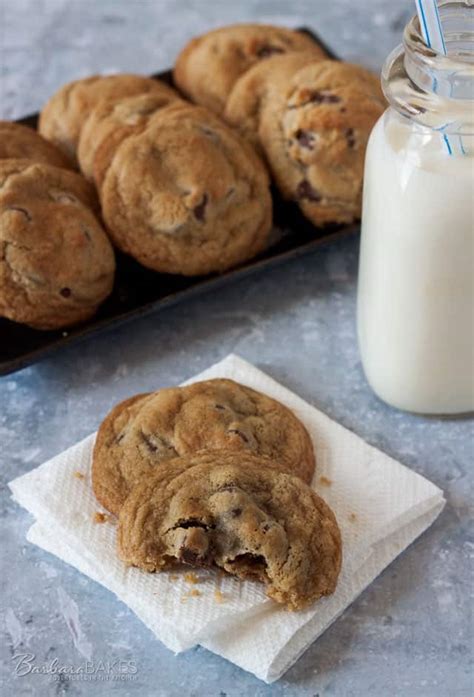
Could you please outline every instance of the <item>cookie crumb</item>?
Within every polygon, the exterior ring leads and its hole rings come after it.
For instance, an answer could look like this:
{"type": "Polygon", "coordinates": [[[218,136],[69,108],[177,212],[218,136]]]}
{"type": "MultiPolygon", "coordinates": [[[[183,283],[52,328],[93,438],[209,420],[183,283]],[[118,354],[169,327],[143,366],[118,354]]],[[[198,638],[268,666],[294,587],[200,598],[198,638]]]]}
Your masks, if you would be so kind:
{"type": "Polygon", "coordinates": [[[216,603],[221,604],[227,601],[224,595],[220,590],[216,589],[214,592],[214,598],[216,602],[216,603]]]}
{"type": "Polygon", "coordinates": [[[108,521],[109,517],[108,515],[101,512],[96,512],[93,517],[93,522],[98,524],[102,524],[108,521]]]}
{"type": "Polygon", "coordinates": [[[175,574],[171,574],[168,576],[168,580],[173,582],[177,580],[178,580],[179,576],[175,574]]]}
{"type": "Polygon", "coordinates": [[[351,522],[355,522],[357,519],[357,517],[355,513],[350,513],[348,517],[351,522]]]}
{"type": "Polygon", "coordinates": [[[190,573],[186,573],[184,577],[185,582],[189,583],[190,584],[197,584],[199,583],[199,579],[196,575],[196,574],[192,572],[190,573]]]}
{"type": "Polygon", "coordinates": [[[333,482],[332,481],[332,480],[323,475],[319,478],[319,482],[323,485],[326,486],[331,486],[333,482]]]}
{"type": "Polygon", "coordinates": [[[184,603],[190,598],[193,597],[198,597],[202,595],[201,591],[200,591],[196,589],[192,589],[187,593],[181,596],[181,602],[184,603]]]}
{"type": "Polygon", "coordinates": [[[73,474],[74,477],[78,479],[83,480],[85,479],[85,475],[81,472],[79,471],[75,471],[73,474]]]}

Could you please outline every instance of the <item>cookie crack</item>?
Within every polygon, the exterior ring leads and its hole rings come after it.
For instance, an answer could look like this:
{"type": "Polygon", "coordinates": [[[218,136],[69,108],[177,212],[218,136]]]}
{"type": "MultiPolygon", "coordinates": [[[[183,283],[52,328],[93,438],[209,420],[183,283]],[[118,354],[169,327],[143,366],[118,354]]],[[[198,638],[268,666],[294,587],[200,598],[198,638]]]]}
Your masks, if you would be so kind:
{"type": "Polygon", "coordinates": [[[28,210],[26,208],[18,206],[12,205],[14,206],[9,206],[5,208],[2,212],[2,214],[12,211],[21,213],[26,219],[29,223],[32,221],[32,217],[28,210]]]}
{"type": "Polygon", "coordinates": [[[208,531],[216,528],[216,524],[207,524],[202,521],[198,519],[191,519],[182,520],[166,530],[168,532],[178,529],[182,529],[199,528],[208,531]]]}

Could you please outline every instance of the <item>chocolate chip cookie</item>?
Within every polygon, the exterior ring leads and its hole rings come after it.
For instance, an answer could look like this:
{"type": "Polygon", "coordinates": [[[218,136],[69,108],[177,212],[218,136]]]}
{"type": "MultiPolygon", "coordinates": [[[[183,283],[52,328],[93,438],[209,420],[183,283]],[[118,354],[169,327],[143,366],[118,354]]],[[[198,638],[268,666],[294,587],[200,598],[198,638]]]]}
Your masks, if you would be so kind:
{"type": "Polygon", "coordinates": [[[108,76],[93,76],[68,83],[59,89],[44,106],[39,119],[39,132],[48,140],[54,143],[67,155],[76,162],[76,152],[81,130],[92,109],[103,99],[108,99],[131,96],[161,90],[162,85],[151,78],[132,74],[119,74],[108,76]]]}
{"type": "Polygon", "coordinates": [[[176,102],[160,110],[151,118],[145,130],[124,140],[116,151],[100,189],[103,216],[111,236],[117,246],[145,266],[157,271],[191,276],[223,271],[253,257],[265,247],[271,225],[272,209],[268,175],[262,163],[249,145],[214,115],[205,109],[182,102],[176,102]]]}
{"type": "Polygon", "coordinates": [[[95,180],[99,186],[106,171],[114,153],[120,143],[131,134],[138,133],[143,130],[152,116],[165,106],[178,99],[179,95],[176,91],[164,83],[156,81],[156,87],[149,93],[100,101],[90,114],[81,130],[77,154],[81,171],[88,180],[95,180]]]}
{"type": "Polygon", "coordinates": [[[300,479],[281,470],[261,458],[250,453],[215,451],[175,459],[138,483],[131,492],[120,511],[118,533],[119,556],[127,563],[148,571],[159,571],[179,562],[196,566],[220,568],[240,579],[265,583],[267,595],[292,610],[304,608],[323,596],[332,594],[335,590],[342,560],[342,546],[340,532],[334,514],[324,501],[300,479]]]}
{"type": "Polygon", "coordinates": [[[94,492],[100,503],[113,513],[117,513],[131,489],[143,475],[154,473],[166,461],[180,455],[192,454],[203,449],[213,450],[220,449],[241,452],[249,451],[270,458],[277,458],[281,465],[307,482],[311,481],[315,466],[314,453],[310,437],[303,425],[285,406],[263,394],[228,379],[215,379],[181,387],[162,389],[151,394],[137,395],[117,405],[105,419],[99,428],[93,453],[92,480],[94,492]]]}
{"type": "Polygon", "coordinates": [[[51,143],[45,139],[33,129],[15,122],[4,121],[0,121],[0,159],[29,159],[38,162],[64,168],[72,168],[73,164],[65,154],[51,143]]]}
{"type": "Polygon", "coordinates": [[[97,205],[93,189],[78,173],[29,160],[0,159],[0,315],[38,329],[52,329],[69,326],[86,319],[93,314],[112,289],[115,266],[114,254],[110,243],[93,210],[97,205]]]}
{"type": "Polygon", "coordinates": [[[306,34],[281,27],[253,24],[238,24],[223,27],[209,32],[190,41],[178,56],[173,75],[175,83],[191,100],[208,108],[219,114],[223,112],[227,98],[236,80],[255,63],[273,55],[301,51],[310,51],[325,56],[324,51],[306,34]]]}
{"type": "Polygon", "coordinates": [[[259,129],[261,112],[273,92],[281,93],[287,87],[292,76],[299,70],[305,66],[323,59],[319,50],[313,51],[295,52],[271,56],[267,60],[256,63],[239,78],[235,82],[227,100],[223,116],[227,123],[236,129],[260,152],[260,145],[258,133],[259,129]]]}
{"type": "Polygon", "coordinates": [[[364,158],[367,141],[372,127],[386,107],[377,77],[362,67],[336,61],[322,61],[305,66],[295,74],[282,94],[273,93],[261,112],[259,133],[261,142],[273,175],[284,198],[296,201],[305,215],[316,225],[331,223],[349,223],[360,217],[364,158]]]}

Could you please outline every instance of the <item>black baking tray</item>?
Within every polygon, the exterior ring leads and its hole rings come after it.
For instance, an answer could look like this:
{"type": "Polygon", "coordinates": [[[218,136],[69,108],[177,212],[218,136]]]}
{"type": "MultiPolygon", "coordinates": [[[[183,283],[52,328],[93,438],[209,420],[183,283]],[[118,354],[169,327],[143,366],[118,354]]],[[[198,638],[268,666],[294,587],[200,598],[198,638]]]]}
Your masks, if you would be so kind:
{"type": "MultiPolygon", "coordinates": [[[[0,318],[0,375],[11,373],[48,356],[66,346],[73,345],[117,326],[218,288],[267,268],[271,268],[287,260],[301,256],[319,247],[352,234],[359,229],[358,225],[340,225],[322,228],[317,228],[304,218],[295,204],[283,201],[277,191],[273,190],[274,214],[274,228],[269,244],[263,253],[242,265],[224,273],[197,277],[186,277],[157,273],[143,267],[126,255],[117,252],[117,268],[113,292],[101,306],[94,317],[83,323],[67,330],[41,331],[0,318]]],[[[324,48],[330,58],[338,58],[314,32],[302,29],[324,48]]],[[[36,128],[38,114],[33,114],[17,121],[36,128]]],[[[171,70],[152,76],[172,84],[171,70]]]]}

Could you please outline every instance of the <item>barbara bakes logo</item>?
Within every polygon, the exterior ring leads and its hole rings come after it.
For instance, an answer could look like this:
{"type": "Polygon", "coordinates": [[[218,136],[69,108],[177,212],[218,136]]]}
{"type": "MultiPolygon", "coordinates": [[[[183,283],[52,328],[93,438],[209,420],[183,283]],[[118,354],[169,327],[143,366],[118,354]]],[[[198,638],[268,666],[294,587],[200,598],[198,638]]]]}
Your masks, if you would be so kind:
{"type": "Polygon", "coordinates": [[[30,675],[41,675],[48,676],[53,680],[64,681],[68,680],[85,681],[118,681],[135,680],[138,670],[136,662],[132,660],[125,660],[117,659],[112,661],[88,660],[76,666],[71,664],[61,663],[59,659],[55,658],[48,662],[39,663],[34,653],[17,653],[12,658],[14,665],[14,671],[17,677],[22,677],[30,675]]]}

